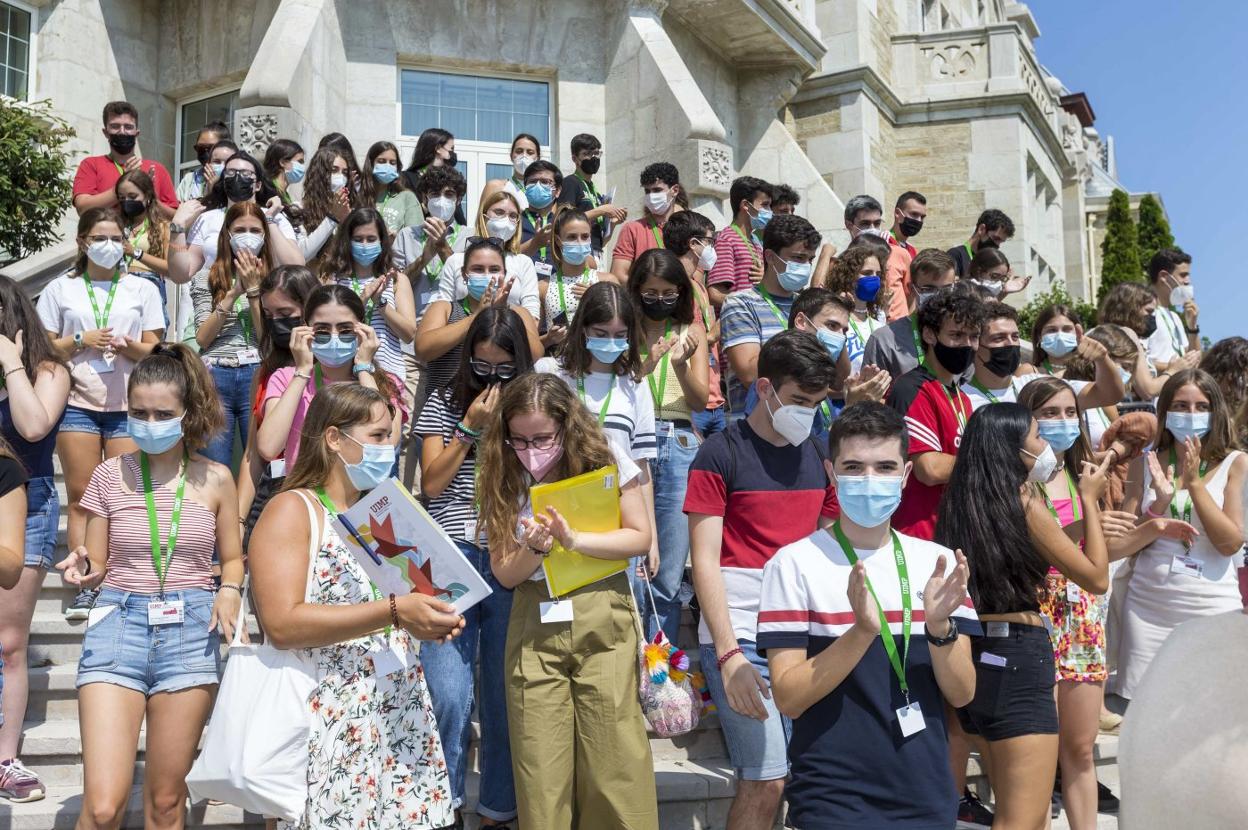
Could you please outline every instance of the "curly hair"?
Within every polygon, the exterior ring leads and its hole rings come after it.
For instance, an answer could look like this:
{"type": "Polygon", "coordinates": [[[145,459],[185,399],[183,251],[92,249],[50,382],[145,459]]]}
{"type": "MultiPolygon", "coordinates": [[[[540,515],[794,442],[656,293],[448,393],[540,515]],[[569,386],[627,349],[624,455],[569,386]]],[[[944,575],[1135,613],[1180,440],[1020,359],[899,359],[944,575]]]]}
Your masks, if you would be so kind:
{"type": "Polygon", "coordinates": [[[213,304],[218,304],[225,296],[236,279],[231,243],[231,225],[240,218],[249,216],[259,220],[265,242],[256,256],[260,263],[262,275],[267,274],[269,263],[269,227],[264,209],[253,201],[235,203],[227,209],[218,237],[217,246],[218,256],[209,270],[208,281],[213,304]]]}
{"type": "Polygon", "coordinates": [[[486,530],[491,552],[497,552],[515,548],[515,528],[522,507],[527,500],[532,478],[509,444],[509,421],[516,416],[531,413],[543,413],[560,426],[560,439],[563,451],[555,467],[554,478],[560,480],[572,477],[616,463],[597,420],[562,379],[549,373],[527,373],[504,386],[496,410],[477,445],[479,480],[491,483],[477,494],[480,501],[480,516],[486,530]]]}
{"type": "Polygon", "coordinates": [[[951,317],[959,324],[964,325],[978,332],[982,327],[986,313],[983,302],[974,293],[965,289],[959,290],[961,283],[942,290],[918,310],[917,323],[920,333],[929,328],[938,336],[945,317],[951,317]]]}
{"type": "MultiPolygon", "coordinates": [[[[303,198],[302,202],[304,226],[309,232],[317,228],[327,216],[331,215],[337,196],[331,185],[334,161],[340,159],[347,163],[347,158],[338,150],[331,146],[318,149],[307,166],[304,182],[303,198]]],[[[346,188],[350,208],[359,206],[359,199],[349,179],[346,188]]]]}
{"type": "MultiPolygon", "coordinates": [[[[840,257],[834,259],[827,288],[836,293],[854,298],[856,283],[863,266],[868,259],[875,258],[881,278],[881,294],[884,290],[884,278],[886,263],[879,260],[878,251],[866,245],[856,246],[851,245],[840,257]]],[[[874,318],[879,313],[879,303],[873,300],[867,303],[868,314],[874,318]]]]}
{"type": "Polygon", "coordinates": [[[1240,431],[1248,430],[1248,423],[1241,422],[1242,417],[1247,413],[1248,401],[1248,340],[1240,336],[1234,336],[1220,340],[1204,353],[1199,367],[1213,376],[1221,388],[1233,418],[1240,421],[1237,425],[1240,431]]]}
{"type": "Polygon", "coordinates": [[[127,387],[127,397],[132,396],[135,387],[161,383],[170,384],[177,389],[185,411],[182,422],[184,445],[188,451],[195,452],[206,446],[225,426],[224,414],[214,381],[199,356],[184,344],[158,343],[148,356],[139,361],[131,373],[127,387]]]}

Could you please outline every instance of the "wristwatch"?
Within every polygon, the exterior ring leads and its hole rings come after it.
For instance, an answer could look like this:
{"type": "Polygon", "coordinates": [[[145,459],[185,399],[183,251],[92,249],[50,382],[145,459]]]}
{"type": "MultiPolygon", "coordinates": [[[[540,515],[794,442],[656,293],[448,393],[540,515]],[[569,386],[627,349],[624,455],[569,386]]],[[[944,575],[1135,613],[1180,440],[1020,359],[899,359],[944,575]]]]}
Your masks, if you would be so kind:
{"type": "Polygon", "coordinates": [[[959,635],[956,620],[952,617],[948,618],[949,630],[945,637],[940,638],[936,637],[925,628],[925,635],[928,642],[931,646],[942,647],[954,643],[957,639],[959,635]]]}
{"type": "Polygon", "coordinates": [[[83,332],[79,331],[81,332],[76,332],[73,336],[73,342],[76,350],[81,350],[84,346],[83,332]]]}
{"type": "Polygon", "coordinates": [[[171,235],[185,234],[187,230],[186,226],[171,222],[169,225],[169,231],[171,235]]]}
{"type": "Polygon", "coordinates": [[[373,362],[366,363],[354,363],[352,369],[352,374],[367,373],[372,373],[375,371],[373,362]]]}

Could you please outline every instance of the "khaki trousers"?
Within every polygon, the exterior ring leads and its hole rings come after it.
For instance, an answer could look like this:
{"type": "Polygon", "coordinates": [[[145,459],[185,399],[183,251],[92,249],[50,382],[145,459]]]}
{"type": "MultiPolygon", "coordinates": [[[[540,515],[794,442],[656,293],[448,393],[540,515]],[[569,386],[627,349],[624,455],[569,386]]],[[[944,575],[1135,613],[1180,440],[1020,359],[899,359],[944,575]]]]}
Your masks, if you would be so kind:
{"type": "Polygon", "coordinates": [[[626,573],[583,587],[562,600],[574,604],[571,622],[541,623],[539,605],[549,599],[544,582],[527,581],[515,589],[506,646],[507,705],[519,823],[521,830],[658,830],[656,787],[650,748],[638,697],[639,680],[638,647],[633,601],[626,573]]]}

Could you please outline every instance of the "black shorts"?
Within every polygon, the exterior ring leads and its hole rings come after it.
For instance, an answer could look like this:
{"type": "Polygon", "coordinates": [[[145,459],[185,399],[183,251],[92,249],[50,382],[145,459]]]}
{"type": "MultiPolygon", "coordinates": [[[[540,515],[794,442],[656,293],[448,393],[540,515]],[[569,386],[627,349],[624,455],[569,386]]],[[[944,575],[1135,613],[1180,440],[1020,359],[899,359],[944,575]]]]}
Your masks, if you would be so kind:
{"type": "MultiPolygon", "coordinates": [[[[958,711],[959,720],[965,732],[993,741],[1034,734],[1057,734],[1059,730],[1054,692],[1055,682],[1054,652],[1049,633],[1042,627],[1009,622],[1009,632],[1005,635],[971,637],[972,652],[976,673],[976,690],[972,702],[958,711]]],[[[1005,624],[982,622],[985,631],[1005,624]]]]}

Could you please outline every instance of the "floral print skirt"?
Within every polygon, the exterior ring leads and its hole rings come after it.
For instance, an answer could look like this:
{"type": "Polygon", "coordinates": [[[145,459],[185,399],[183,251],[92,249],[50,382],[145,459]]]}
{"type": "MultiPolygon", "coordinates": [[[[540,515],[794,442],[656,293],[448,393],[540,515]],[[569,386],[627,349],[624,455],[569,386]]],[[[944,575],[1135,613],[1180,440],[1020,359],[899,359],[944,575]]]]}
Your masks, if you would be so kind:
{"type": "Polygon", "coordinates": [[[1106,661],[1105,626],[1108,598],[1084,591],[1060,573],[1049,572],[1041,598],[1040,609],[1053,623],[1051,638],[1054,650],[1057,682],[1104,682],[1108,676],[1106,661]]]}

